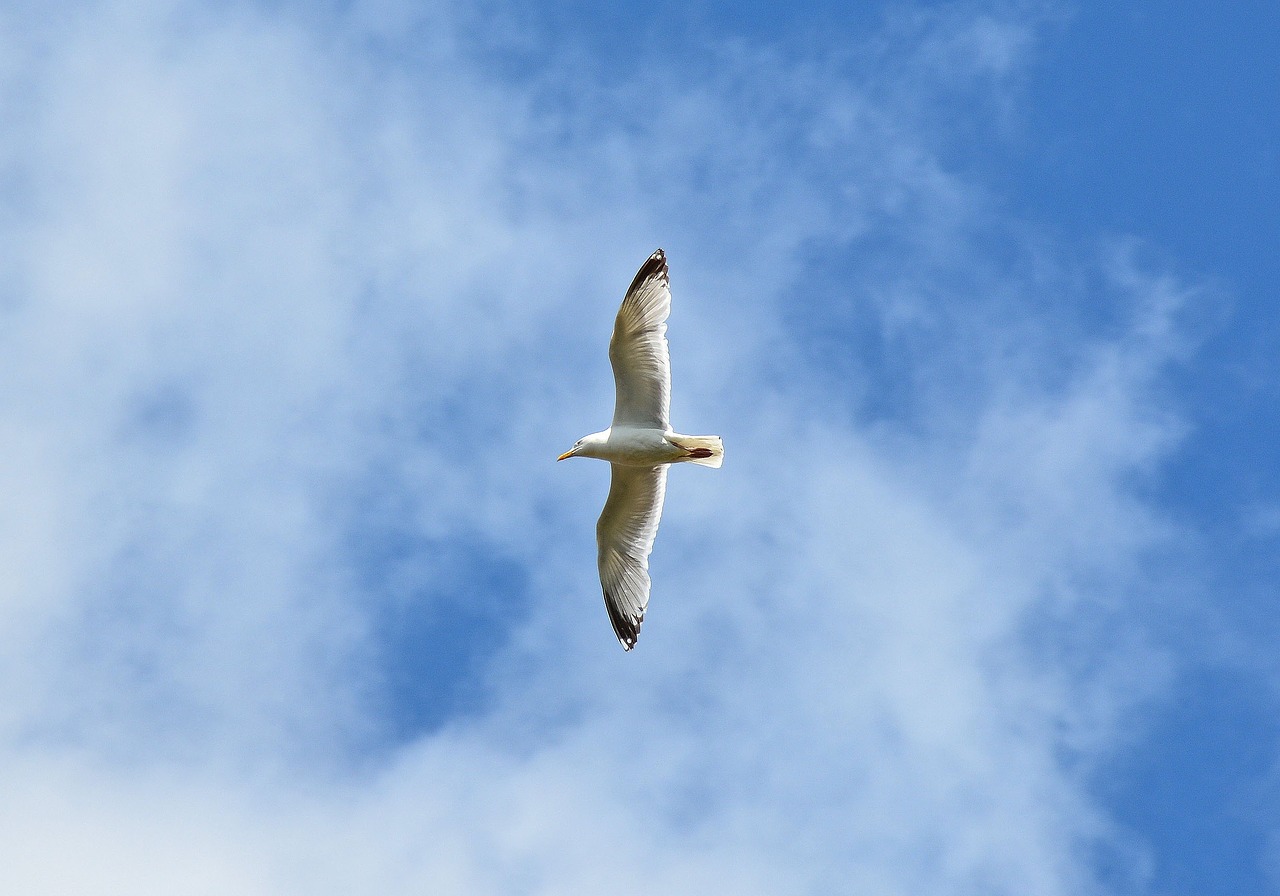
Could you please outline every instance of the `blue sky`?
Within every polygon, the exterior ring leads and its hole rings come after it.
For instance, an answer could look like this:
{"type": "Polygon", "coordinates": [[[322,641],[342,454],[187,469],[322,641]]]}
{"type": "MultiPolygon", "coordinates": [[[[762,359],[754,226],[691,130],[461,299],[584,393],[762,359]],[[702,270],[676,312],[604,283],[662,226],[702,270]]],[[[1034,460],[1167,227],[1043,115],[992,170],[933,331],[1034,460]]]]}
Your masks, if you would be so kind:
{"type": "Polygon", "coordinates": [[[1275,462],[1280,200],[1280,14],[1266,5],[981,3],[809,7],[660,3],[633,12],[585,5],[153,2],[5,5],[0,16],[0,597],[0,867],[21,893],[616,893],[1263,894],[1280,892],[1277,564],[1280,488],[1275,462]],[[619,650],[600,602],[592,538],[608,480],[602,465],[553,459],[611,413],[607,337],[623,287],[657,245],[671,260],[675,426],[725,437],[723,470],[677,469],[653,559],[654,597],[638,649],[619,650]]]}

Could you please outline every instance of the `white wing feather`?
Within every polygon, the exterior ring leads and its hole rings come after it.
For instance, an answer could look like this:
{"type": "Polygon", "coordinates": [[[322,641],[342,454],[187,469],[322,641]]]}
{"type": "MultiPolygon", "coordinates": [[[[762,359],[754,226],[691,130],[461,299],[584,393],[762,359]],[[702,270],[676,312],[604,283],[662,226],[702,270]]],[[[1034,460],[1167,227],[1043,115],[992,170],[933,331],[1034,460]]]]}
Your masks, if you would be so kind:
{"type": "Polygon", "coordinates": [[[650,591],[648,560],[657,532],[664,501],[667,465],[650,468],[611,464],[612,472],[610,492],[597,526],[599,572],[606,606],[616,635],[626,651],[634,647],[646,612],[650,591]]]}
{"type": "Polygon", "coordinates": [[[616,399],[613,425],[641,426],[665,431],[669,429],[670,366],[666,323],[670,310],[669,274],[664,252],[659,248],[640,268],[620,307],[610,344],[609,354],[615,377],[616,399]]]}

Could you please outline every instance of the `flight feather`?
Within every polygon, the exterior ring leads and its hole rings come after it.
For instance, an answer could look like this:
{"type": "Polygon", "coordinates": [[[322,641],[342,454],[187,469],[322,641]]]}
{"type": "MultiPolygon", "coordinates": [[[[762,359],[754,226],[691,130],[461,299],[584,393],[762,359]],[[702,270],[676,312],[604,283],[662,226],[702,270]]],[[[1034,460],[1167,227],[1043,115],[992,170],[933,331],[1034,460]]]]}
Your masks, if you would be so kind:
{"type": "Polygon", "coordinates": [[[624,649],[629,650],[635,645],[648,603],[650,591],[648,559],[653,546],[662,512],[668,467],[664,465],[651,468],[626,466],[611,463],[612,470],[610,491],[597,526],[599,572],[606,606],[616,634],[624,649]]]}
{"type": "Polygon", "coordinates": [[[666,332],[671,300],[667,262],[663,250],[658,248],[647,260],[637,273],[619,309],[610,343],[609,354],[615,378],[616,398],[613,425],[645,426],[665,430],[669,428],[669,405],[671,382],[668,342],[666,332]]]}

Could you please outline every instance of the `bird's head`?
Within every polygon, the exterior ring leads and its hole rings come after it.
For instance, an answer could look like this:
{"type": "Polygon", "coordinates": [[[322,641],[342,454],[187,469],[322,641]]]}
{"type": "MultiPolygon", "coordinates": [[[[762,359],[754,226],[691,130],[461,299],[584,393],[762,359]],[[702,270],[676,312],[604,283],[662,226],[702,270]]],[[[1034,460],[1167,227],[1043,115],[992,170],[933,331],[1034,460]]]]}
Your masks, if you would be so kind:
{"type": "Polygon", "coordinates": [[[599,448],[606,444],[609,434],[609,429],[601,432],[587,435],[577,441],[573,447],[558,457],[557,462],[576,456],[589,457],[597,457],[599,448]]]}

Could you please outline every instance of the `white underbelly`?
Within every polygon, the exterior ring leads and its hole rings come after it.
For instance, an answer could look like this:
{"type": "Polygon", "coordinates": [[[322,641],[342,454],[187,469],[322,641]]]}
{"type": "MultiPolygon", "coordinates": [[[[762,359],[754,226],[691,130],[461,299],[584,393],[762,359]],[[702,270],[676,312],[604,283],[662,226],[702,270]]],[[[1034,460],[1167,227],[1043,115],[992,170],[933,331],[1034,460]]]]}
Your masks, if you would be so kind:
{"type": "Polygon", "coordinates": [[[638,466],[654,466],[666,463],[670,463],[686,454],[683,450],[673,445],[666,439],[664,430],[632,428],[611,428],[603,459],[616,463],[638,466]]]}

